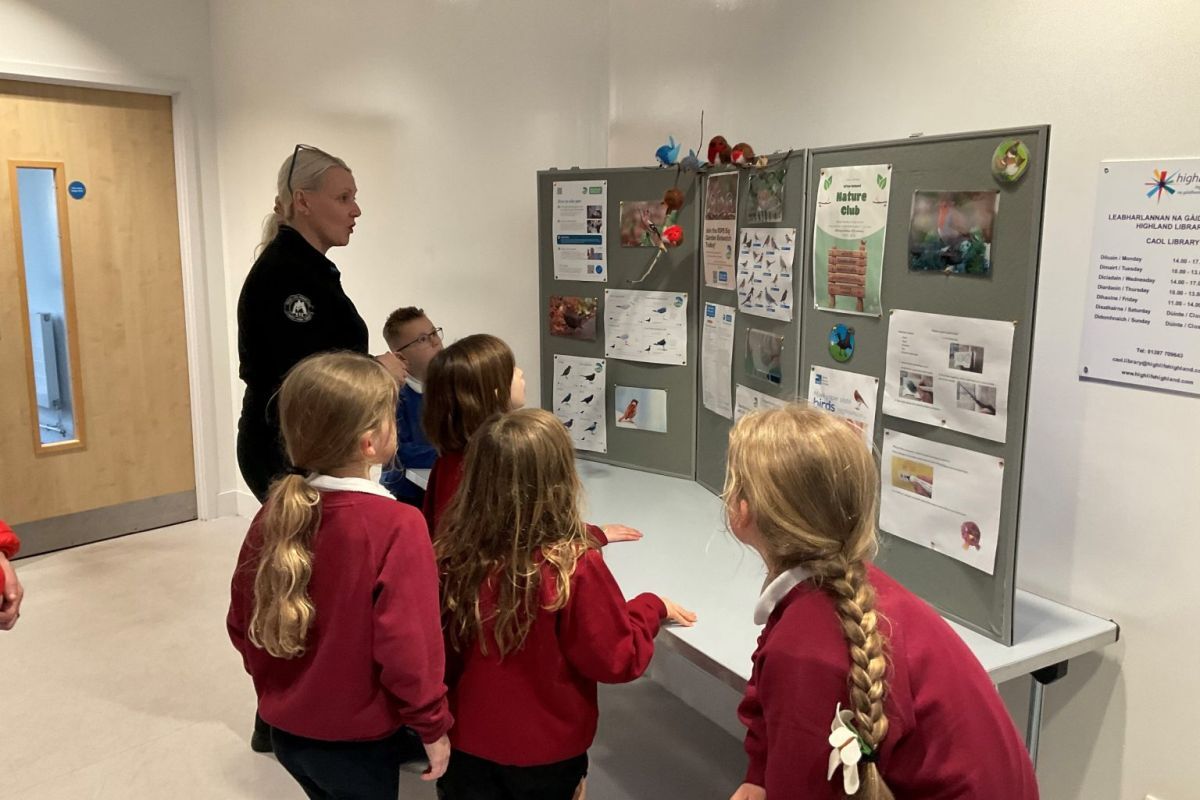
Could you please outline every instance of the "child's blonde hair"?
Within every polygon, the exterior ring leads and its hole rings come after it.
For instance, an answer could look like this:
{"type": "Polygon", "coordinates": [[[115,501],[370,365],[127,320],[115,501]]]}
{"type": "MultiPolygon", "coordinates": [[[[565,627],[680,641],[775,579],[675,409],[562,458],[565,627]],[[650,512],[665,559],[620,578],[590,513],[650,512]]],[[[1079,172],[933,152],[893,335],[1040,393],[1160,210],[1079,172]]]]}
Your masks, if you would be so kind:
{"type": "MultiPolygon", "coordinates": [[[[727,508],[735,511],[744,500],[762,538],[768,569],[771,577],[801,565],[813,574],[818,585],[833,597],[852,661],[847,683],[855,730],[872,751],[878,748],[888,733],[888,720],[885,714],[886,638],[878,628],[875,591],[868,578],[867,565],[877,551],[875,520],[878,506],[878,469],[860,435],[835,416],[805,405],[795,404],[745,416],[735,426],[730,437],[724,498],[727,508]]],[[[892,797],[873,761],[861,764],[861,799],[884,800],[892,797]]]]}
{"type": "Polygon", "coordinates": [[[326,353],[302,360],[287,374],[279,394],[279,417],[287,455],[296,469],[273,483],[259,524],[262,540],[254,586],[254,606],[249,629],[250,642],[278,658],[293,658],[304,654],[307,634],[316,612],[307,591],[313,567],[312,539],[320,525],[321,493],[308,484],[301,472],[326,472],[354,464],[361,459],[360,440],[365,433],[389,429],[396,405],[397,384],[384,367],[371,358],[356,353],[326,353]]]}
{"type": "Polygon", "coordinates": [[[494,619],[494,635],[501,657],[521,647],[536,617],[542,562],[550,564],[556,577],[555,598],[545,609],[556,612],[569,601],[570,580],[579,559],[594,543],[589,539],[579,508],[581,485],[575,469],[573,444],[563,424],[552,413],[539,409],[525,409],[490,416],[472,437],[467,452],[462,483],[448,508],[435,543],[441,576],[445,628],[452,648],[462,653],[476,638],[486,653],[485,624],[494,619]],[[480,589],[491,579],[499,589],[495,617],[483,618],[479,602],[480,589]]]}

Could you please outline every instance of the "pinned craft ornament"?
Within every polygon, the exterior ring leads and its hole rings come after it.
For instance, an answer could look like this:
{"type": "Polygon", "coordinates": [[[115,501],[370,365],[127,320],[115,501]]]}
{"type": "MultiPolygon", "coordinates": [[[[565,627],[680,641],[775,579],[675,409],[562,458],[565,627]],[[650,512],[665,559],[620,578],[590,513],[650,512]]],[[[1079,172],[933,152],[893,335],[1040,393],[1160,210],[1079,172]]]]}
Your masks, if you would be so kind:
{"type": "Polygon", "coordinates": [[[827,779],[833,779],[840,764],[843,774],[843,788],[846,795],[851,796],[857,793],[860,786],[858,765],[865,758],[870,758],[873,751],[861,738],[851,724],[853,713],[850,709],[842,710],[839,702],[828,740],[833,749],[829,757],[827,779]]]}
{"type": "Polygon", "coordinates": [[[680,210],[683,206],[685,200],[683,192],[677,188],[674,187],[667,190],[664,194],[662,202],[666,209],[668,214],[672,212],[680,210]]]}

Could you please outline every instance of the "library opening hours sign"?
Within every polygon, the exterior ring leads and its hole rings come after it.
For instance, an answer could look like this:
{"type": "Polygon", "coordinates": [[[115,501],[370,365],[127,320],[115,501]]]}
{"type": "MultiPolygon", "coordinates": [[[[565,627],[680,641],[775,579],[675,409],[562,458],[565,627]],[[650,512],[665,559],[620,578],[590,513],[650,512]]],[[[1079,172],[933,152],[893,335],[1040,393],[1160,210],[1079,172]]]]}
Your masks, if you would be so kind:
{"type": "Polygon", "coordinates": [[[1200,159],[1170,159],[1150,161],[1105,161],[1100,164],[1095,221],[1079,374],[1083,377],[1200,395],[1200,159]]]}

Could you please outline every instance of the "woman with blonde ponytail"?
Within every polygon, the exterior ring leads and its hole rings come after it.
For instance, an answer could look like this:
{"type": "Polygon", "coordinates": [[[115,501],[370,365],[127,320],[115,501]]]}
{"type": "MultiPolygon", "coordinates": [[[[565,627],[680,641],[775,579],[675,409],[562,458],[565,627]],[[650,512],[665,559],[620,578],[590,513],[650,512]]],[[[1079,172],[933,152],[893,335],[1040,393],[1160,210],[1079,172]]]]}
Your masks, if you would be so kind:
{"type": "Polygon", "coordinates": [[[1036,800],[1038,792],[1032,764],[992,682],[966,645],[936,612],[874,565],[879,478],[873,457],[857,433],[834,416],[806,406],[794,405],[742,417],[731,433],[724,498],[730,531],[762,556],[768,577],[755,611],[755,623],[765,626],[753,659],[753,672],[738,715],[747,727],[748,775],[731,800],[801,798],[1036,800]]]}
{"type": "Polygon", "coordinates": [[[418,509],[399,503],[368,475],[373,465],[389,462],[396,450],[395,410],[397,389],[393,376],[375,360],[354,353],[330,353],[307,358],[289,372],[279,394],[279,416],[290,469],[272,485],[266,503],[250,526],[233,579],[227,628],[254,682],[262,718],[271,726],[271,742],[276,756],[312,798],[397,798],[400,764],[428,758],[427,781],[440,777],[448,763],[450,716],[446,694],[437,569],[428,531],[418,509]]]}

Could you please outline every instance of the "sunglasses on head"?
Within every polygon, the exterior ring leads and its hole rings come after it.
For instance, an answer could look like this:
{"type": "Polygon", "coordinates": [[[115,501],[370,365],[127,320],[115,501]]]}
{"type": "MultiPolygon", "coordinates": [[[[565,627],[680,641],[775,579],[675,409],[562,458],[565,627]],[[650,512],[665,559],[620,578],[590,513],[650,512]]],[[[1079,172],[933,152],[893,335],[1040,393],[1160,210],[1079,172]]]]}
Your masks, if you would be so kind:
{"type": "Polygon", "coordinates": [[[319,148],[304,144],[296,144],[290,162],[286,184],[289,197],[293,194],[292,179],[298,154],[302,150],[320,152],[319,148]]]}

